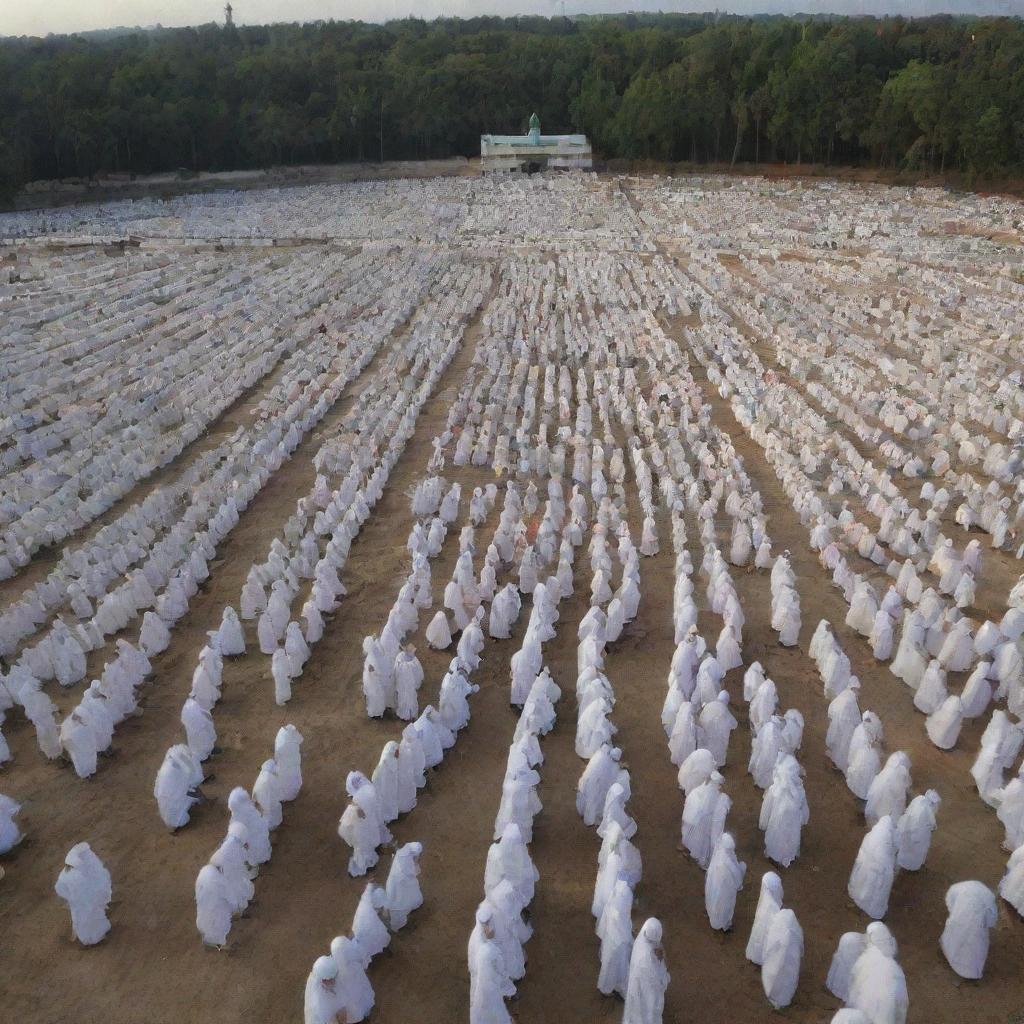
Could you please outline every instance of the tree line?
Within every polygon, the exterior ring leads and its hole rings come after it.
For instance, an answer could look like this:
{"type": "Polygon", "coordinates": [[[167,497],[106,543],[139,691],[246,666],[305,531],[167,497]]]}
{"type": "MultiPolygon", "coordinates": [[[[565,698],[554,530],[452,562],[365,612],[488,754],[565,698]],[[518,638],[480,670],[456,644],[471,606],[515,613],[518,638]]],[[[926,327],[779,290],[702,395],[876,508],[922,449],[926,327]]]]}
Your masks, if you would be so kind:
{"type": "Polygon", "coordinates": [[[653,14],[570,18],[409,19],[378,25],[343,21],[248,27],[207,25],[194,28],[0,40],[0,192],[31,180],[125,172],[240,169],[290,163],[447,157],[478,154],[480,133],[522,130],[535,109],[545,131],[586,131],[600,157],[705,162],[809,162],[1010,175],[1024,171],[1024,21],[1011,18],[734,17],[653,14]]]}

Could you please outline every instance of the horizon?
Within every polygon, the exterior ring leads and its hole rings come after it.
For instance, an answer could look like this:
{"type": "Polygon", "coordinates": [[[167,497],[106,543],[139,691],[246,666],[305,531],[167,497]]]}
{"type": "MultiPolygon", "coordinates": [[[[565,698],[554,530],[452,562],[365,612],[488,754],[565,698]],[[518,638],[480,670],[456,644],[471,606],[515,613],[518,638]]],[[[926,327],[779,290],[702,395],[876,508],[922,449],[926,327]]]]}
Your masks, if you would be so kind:
{"type": "MultiPolygon", "coordinates": [[[[793,17],[819,15],[920,18],[938,15],[1024,17],[1024,0],[733,0],[713,6],[703,0],[677,0],[667,3],[656,0],[635,0],[625,9],[614,0],[516,0],[515,4],[494,0],[358,0],[344,3],[334,0],[241,0],[232,6],[234,23],[240,26],[327,21],[359,21],[378,24],[414,17],[429,21],[444,18],[537,16],[624,15],[633,13],[700,14],[718,13],[746,17],[780,15],[793,17]]],[[[0,12],[0,37],[38,37],[121,30],[192,27],[224,22],[224,4],[207,0],[51,0],[50,5],[6,5],[0,12]]]]}

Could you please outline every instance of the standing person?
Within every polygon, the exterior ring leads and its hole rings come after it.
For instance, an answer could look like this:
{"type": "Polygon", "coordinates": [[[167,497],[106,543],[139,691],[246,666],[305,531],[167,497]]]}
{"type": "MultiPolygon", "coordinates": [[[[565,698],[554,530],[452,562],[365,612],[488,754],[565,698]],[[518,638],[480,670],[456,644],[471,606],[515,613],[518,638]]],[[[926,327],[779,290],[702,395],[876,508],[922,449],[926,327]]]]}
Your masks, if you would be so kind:
{"type": "Polygon", "coordinates": [[[624,1013],[622,1024],[661,1024],[664,1006],[664,996],[671,977],[664,963],[664,952],[661,944],[662,936],[662,925],[656,918],[650,918],[644,923],[634,943],[630,962],[624,1013]]]}
{"type": "Polygon", "coordinates": [[[64,866],[56,882],[55,891],[68,905],[71,914],[73,934],[84,945],[92,945],[101,942],[111,927],[106,912],[111,898],[111,876],[100,859],[91,849],[87,842],[75,844],[67,854],[64,866]]]}

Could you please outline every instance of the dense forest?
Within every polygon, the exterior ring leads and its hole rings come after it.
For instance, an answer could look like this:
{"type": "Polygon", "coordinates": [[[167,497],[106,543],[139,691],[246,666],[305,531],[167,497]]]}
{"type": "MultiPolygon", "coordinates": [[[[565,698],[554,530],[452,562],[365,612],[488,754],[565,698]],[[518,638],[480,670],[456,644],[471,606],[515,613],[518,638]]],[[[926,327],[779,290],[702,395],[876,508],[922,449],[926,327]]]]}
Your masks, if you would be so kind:
{"type": "Polygon", "coordinates": [[[1024,173],[1024,22],[1017,19],[740,18],[717,15],[625,15],[599,18],[483,18],[427,22],[413,19],[379,25],[345,22],[249,27],[218,26],[99,35],[0,40],[0,191],[34,179],[130,172],[243,168],[285,163],[439,157],[477,154],[481,132],[520,130],[535,109],[546,131],[575,130],[589,133],[600,156],[678,161],[772,161],[862,164],[987,175],[1024,173]]]}

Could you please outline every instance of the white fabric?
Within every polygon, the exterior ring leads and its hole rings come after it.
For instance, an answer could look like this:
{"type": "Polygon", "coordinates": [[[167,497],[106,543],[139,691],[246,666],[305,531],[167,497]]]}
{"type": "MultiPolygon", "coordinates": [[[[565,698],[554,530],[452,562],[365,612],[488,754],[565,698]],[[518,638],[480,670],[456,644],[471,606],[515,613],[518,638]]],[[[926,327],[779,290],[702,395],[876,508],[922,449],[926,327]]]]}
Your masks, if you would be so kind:
{"type": "Polygon", "coordinates": [[[72,922],[72,929],[76,939],[84,945],[92,945],[101,941],[110,929],[106,911],[111,898],[111,880],[109,872],[87,843],[82,842],[71,848],[65,859],[65,865],[57,879],[54,891],[68,904],[72,922]]]}

